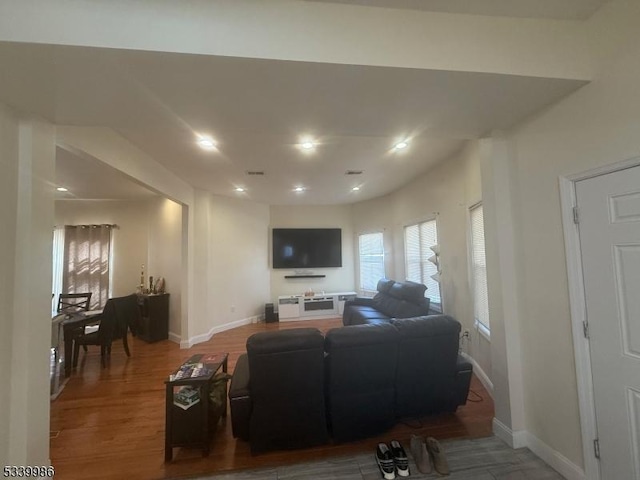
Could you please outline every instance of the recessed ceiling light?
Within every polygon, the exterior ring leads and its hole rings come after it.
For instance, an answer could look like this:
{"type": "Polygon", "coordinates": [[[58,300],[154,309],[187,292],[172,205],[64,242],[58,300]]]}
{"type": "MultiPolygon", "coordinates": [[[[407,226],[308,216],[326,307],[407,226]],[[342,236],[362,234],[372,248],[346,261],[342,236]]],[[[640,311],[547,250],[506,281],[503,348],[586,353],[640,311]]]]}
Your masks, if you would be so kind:
{"type": "Polygon", "coordinates": [[[56,190],[60,192],[68,192],[68,189],[64,187],[57,187],[57,189],[56,190]]]}
{"type": "Polygon", "coordinates": [[[360,187],[358,186],[354,186],[352,189],[352,191],[359,191],[360,189],[360,187]]]}
{"type": "Polygon", "coordinates": [[[394,147],[396,150],[400,150],[405,148],[409,145],[407,141],[400,141],[394,145],[394,147]]]}
{"type": "Polygon", "coordinates": [[[303,149],[308,150],[312,149],[315,147],[315,143],[311,141],[306,141],[300,144],[300,145],[303,149]]]}
{"type": "Polygon", "coordinates": [[[235,190],[237,192],[243,192],[246,190],[242,187],[236,187],[235,190]]]}
{"type": "Polygon", "coordinates": [[[216,148],[216,143],[213,139],[209,137],[202,136],[198,138],[197,143],[200,147],[206,150],[211,150],[216,148]]]}
{"type": "Polygon", "coordinates": [[[295,192],[302,192],[306,189],[304,187],[300,186],[296,187],[294,189],[295,192]]]}

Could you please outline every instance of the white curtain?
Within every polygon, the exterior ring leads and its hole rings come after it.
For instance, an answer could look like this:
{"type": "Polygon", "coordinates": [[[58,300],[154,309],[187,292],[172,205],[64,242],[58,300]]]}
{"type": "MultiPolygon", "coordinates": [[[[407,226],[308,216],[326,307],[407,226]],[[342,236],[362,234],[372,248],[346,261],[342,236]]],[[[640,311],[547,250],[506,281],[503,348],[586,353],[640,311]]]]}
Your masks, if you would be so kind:
{"type": "Polygon", "coordinates": [[[112,225],[80,225],[76,226],[65,226],[65,236],[63,284],[63,293],[79,293],[92,292],[90,310],[102,309],[110,295],[110,274],[109,269],[111,250],[112,225]]]}
{"type": "Polygon", "coordinates": [[[58,296],[62,293],[64,256],[64,245],[65,231],[64,227],[55,227],[53,234],[53,266],[52,287],[52,316],[56,316],[57,312],[58,296]]]}

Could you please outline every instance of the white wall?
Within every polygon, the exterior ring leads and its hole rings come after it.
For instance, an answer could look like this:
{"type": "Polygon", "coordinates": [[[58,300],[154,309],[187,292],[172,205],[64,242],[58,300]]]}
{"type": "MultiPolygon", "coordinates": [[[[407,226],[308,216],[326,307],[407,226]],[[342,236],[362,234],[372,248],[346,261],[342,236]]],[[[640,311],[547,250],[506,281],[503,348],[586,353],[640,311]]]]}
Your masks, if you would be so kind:
{"type": "Polygon", "coordinates": [[[158,197],[153,199],[131,200],[59,200],[55,202],[55,220],[57,226],[84,224],[115,224],[119,227],[113,231],[113,250],[112,297],[124,296],[135,292],[140,282],[141,265],[145,265],[145,285],[147,285],[149,276],[165,276],[167,292],[171,294],[170,301],[169,329],[176,341],[180,336],[182,315],[181,309],[182,271],[181,249],[182,245],[182,206],[168,199],[158,197]]]}
{"type": "Polygon", "coordinates": [[[194,253],[196,249],[194,229],[195,222],[194,189],[188,184],[129,142],[125,138],[108,128],[95,127],[58,126],[56,133],[57,145],[70,151],[80,158],[89,158],[103,162],[121,172],[132,180],[182,205],[183,210],[182,221],[182,236],[181,253],[183,266],[180,277],[181,287],[181,336],[189,338],[199,323],[207,321],[196,314],[204,311],[197,307],[193,287],[200,281],[195,278],[195,262],[194,253]]]}
{"type": "Polygon", "coordinates": [[[445,312],[459,320],[471,335],[468,353],[473,356],[487,375],[491,375],[490,343],[473,328],[473,304],[469,288],[468,275],[468,208],[481,200],[481,189],[478,142],[470,142],[463,151],[429,171],[401,189],[384,197],[354,204],[351,208],[355,235],[375,231],[384,231],[386,276],[398,280],[405,280],[404,245],[404,226],[437,217],[438,239],[441,249],[441,260],[442,276],[441,291],[445,312]]]}
{"type": "Polygon", "coordinates": [[[564,100],[550,107],[513,131],[509,138],[516,170],[514,184],[518,239],[521,249],[518,281],[521,285],[521,332],[527,430],[578,466],[583,465],[575,372],[558,182],[557,177],[640,156],[640,96],[637,92],[640,84],[640,43],[637,38],[640,21],[640,2],[614,1],[607,3],[586,23],[586,31],[591,45],[596,76],[592,82],[564,100]]]}
{"type": "MultiPolygon", "coordinates": [[[[208,290],[202,300],[208,300],[208,311],[199,333],[205,333],[213,328],[233,322],[242,322],[264,313],[264,303],[269,302],[270,294],[267,243],[269,216],[268,206],[248,201],[207,194],[208,226],[209,236],[206,240],[208,247],[208,290]]],[[[198,258],[198,262],[205,260],[198,258]]]]}
{"type": "Polygon", "coordinates": [[[169,331],[173,339],[177,340],[181,337],[182,284],[181,280],[182,264],[182,206],[168,199],[158,198],[146,202],[148,208],[146,221],[148,226],[147,235],[148,257],[146,277],[152,276],[156,279],[161,276],[165,279],[166,291],[170,294],[169,313],[169,331]]]}
{"type": "Polygon", "coordinates": [[[311,288],[314,292],[330,292],[351,291],[355,289],[354,263],[354,233],[352,225],[351,206],[347,205],[333,205],[329,206],[270,206],[270,229],[264,239],[269,249],[269,254],[266,266],[271,267],[271,228],[342,228],[342,267],[330,268],[319,268],[309,269],[315,274],[324,274],[326,278],[285,279],[284,276],[293,274],[295,270],[283,269],[270,269],[271,301],[277,303],[277,297],[283,295],[302,294],[311,288]]]}
{"type": "Polygon", "coordinates": [[[53,196],[55,149],[55,128],[49,124],[17,118],[11,111],[0,105],[0,216],[3,226],[0,242],[0,366],[7,376],[0,394],[0,465],[48,465],[49,449],[49,382],[50,312],[53,212],[53,196]]]}
{"type": "Polygon", "coordinates": [[[124,296],[135,292],[140,282],[141,265],[145,264],[145,271],[148,265],[148,230],[149,224],[147,200],[56,200],[55,205],[55,218],[56,226],[88,224],[115,224],[119,227],[113,230],[113,250],[112,297],[124,296]]]}

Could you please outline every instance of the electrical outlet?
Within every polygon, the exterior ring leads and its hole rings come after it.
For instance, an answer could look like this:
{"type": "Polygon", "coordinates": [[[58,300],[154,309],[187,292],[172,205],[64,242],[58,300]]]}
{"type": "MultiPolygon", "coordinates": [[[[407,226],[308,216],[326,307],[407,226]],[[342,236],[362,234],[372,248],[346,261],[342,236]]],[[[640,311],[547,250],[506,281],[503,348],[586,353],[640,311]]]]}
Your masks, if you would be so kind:
{"type": "Polygon", "coordinates": [[[235,305],[231,305],[230,309],[232,313],[235,312],[235,305]]]}
{"type": "Polygon", "coordinates": [[[464,338],[465,336],[468,340],[469,336],[469,330],[464,330],[463,335],[464,338]]]}

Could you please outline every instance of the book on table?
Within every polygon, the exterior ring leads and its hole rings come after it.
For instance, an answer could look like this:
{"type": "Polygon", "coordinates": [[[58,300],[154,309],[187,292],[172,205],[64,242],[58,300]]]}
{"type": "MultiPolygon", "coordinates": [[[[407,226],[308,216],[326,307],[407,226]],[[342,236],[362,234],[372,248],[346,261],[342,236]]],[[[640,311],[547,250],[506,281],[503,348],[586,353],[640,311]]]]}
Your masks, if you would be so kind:
{"type": "Polygon", "coordinates": [[[192,406],[200,402],[200,393],[198,388],[194,388],[190,386],[184,386],[174,393],[173,400],[173,404],[185,410],[189,409],[192,406]]]}
{"type": "Polygon", "coordinates": [[[221,355],[208,355],[196,354],[185,361],[175,373],[169,376],[169,381],[181,380],[182,379],[204,377],[209,376],[212,372],[210,365],[215,363],[221,361],[222,357],[221,355]]]}

